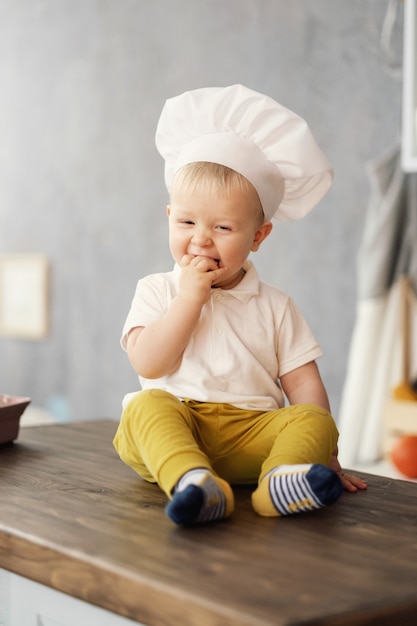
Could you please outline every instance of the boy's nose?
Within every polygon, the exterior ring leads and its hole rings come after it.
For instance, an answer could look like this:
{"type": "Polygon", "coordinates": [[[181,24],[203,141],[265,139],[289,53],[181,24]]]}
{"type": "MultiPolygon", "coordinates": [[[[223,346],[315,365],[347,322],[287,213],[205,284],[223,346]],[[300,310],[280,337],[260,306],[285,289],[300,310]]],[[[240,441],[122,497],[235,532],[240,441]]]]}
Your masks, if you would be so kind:
{"type": "Polygon", "coordinates": [[[193,243],[200,245],[207,245],[211,240],[209,233],[207,229],[201,228],[196,228],[193,233],[192,240],[193,243]]]}

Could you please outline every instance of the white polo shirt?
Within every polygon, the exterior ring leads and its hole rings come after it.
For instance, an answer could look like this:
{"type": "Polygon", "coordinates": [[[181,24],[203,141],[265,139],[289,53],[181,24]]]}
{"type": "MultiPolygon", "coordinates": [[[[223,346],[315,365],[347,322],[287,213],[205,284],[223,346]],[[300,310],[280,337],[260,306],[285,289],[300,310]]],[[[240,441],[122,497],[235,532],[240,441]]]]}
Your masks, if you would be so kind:
{"type": "MultiPolygon", "coordinates": [[[[182,399],[187,398],[203,402],[226,403],[253,410],[270,410],[284,407],[285,401],[279,382],[281,376],[321,356],[322,352],[300,311],[291,298],[273,286],[259,280],[256,270],[251,262],[247,261],[244,267],[246,274],[239,284],[231,290],[213,289],[210,300],[203,306],[199,321],[189,343],[184,352],[180,367],[173,373],[158,379],[147,379],[139,376],[141,389],[156,388],[163,389],[182,399]]],[[[121,345],[126,350],[128,332],[135,327],[146,326],[163,315],[177,294],[180,267],[176,265],[172,272],[149,275],[139,281],[123,330],[121,345]]],[[[126,395],[123,401],[124,408],[137,392],[126,395]]]]}

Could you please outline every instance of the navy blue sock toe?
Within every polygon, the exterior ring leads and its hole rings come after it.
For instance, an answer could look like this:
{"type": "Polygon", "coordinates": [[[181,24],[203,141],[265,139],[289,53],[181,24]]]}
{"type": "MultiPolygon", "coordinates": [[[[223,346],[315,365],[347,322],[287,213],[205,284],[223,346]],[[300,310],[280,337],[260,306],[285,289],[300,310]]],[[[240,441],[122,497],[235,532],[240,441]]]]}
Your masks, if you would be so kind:
{"type": "Polygon", "coordinates": [[[190,485],[182,491],[176,492],[171,500],[166,506],[165,511],[168,517],[177,524],[189,524],[196,520],[204,504],[204,493],[202,488],[195,485],[190,485]]]}
{"type": "Polygon", "coordinates": [[[311,468],[307,473],[306,478],[313,492],[323,505],[330,505],[337,501],[343,491],[343,487],[339,477],[336,472],[323,465],[317,464],[311,466],[311,468]]]}

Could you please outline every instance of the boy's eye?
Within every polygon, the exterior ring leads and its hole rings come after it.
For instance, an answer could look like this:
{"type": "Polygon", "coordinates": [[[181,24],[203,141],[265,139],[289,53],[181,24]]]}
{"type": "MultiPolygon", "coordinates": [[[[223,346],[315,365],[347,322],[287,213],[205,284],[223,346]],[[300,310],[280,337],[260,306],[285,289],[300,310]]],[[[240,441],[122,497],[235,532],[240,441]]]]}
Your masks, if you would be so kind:
{"type": "Polygon", "coordinates": [[[223,231],[230,231],[231,229],[231,228],[226,226],[220,225],[219,224],[218,228],[223,231]]]}

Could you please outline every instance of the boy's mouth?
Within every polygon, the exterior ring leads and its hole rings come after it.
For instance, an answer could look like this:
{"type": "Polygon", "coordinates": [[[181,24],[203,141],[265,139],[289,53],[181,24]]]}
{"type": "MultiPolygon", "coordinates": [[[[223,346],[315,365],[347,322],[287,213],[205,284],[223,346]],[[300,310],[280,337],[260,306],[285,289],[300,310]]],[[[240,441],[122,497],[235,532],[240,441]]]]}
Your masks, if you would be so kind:
{"type": "MultiPolygon", "coordinates": [[[[218,268],[222,267],[221,262],[222,261],[218,258],[215,258],[207,256],[206,258],[207,258],[215,262],[218,268]]],[[[204,256],[202,255],[197,255],[200,256],[204,256]]]]}

